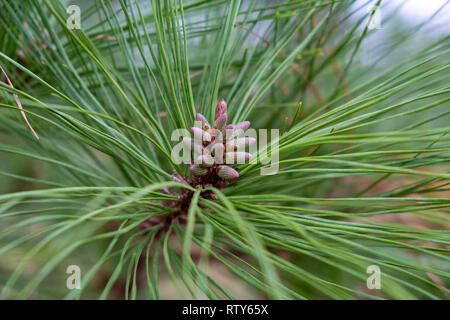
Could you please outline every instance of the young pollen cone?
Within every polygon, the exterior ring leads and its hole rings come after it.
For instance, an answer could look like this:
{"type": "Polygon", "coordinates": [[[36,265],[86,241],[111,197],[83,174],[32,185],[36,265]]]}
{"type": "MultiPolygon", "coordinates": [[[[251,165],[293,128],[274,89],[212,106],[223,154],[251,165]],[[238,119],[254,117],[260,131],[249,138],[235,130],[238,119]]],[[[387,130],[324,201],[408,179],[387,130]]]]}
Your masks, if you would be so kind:
{"type": "Polygon", "coordinates": [[[216,108],[215,119],[213,120],[217,120],[220,117],[225,114],[227,114],[227,105],[224,99],[222,99],[217,103],[216,108]]]}
{"type": "Polygon", "coordinates": [[[234,169],[230,167],[225,165],[222,165],[218,167],[217,172],[218,176],[226,180],[233,180],[238,178],[239,177],[239,173],[234,169]]]}

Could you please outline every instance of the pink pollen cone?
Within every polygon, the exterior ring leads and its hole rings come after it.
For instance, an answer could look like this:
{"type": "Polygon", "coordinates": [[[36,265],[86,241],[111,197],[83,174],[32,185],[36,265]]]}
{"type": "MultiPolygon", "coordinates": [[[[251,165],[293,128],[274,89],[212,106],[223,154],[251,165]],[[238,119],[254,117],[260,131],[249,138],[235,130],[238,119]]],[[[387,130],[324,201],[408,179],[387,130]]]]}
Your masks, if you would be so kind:
{"type": "Polygon", "coordinates": [[[215,116],[215,120],[217,120],[222,115],[227,113],[227,105],[224,99],[222,99],[217,103],[215,116]]]}
{"type": "Polygon", "coordinates": [[[215,127],[220,130],[221,129],[225,126],[227,119],[227,113],[223,114],[219,117],[216,120],[214,124],[215,127]]]}
{"type": "Polygon", "coordinates": [[[218,176],[222,178],[222,179],[229,180],[237,179],[239,177],[239,173],[234,169],[228,166],[223,165],[218,167],[217,172],[218,176]]]}
{"type": "Polygon", "coordinates": [[[243,121],[245,122],[241,122],[235,125],[235,129],[240,129],[244,131],[244,132],[249,128],[250,124],[250,122],[248,121],[243,121]]]}

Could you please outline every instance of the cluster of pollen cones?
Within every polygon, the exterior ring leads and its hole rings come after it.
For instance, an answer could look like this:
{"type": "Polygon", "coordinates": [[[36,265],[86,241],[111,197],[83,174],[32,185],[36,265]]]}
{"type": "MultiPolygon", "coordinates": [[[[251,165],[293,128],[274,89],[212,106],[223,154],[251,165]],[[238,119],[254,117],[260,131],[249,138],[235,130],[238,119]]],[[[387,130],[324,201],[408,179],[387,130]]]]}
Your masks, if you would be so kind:
{"type": "MultiPolygon", "coordinates": [[[[250,122],[246,121],[235,124],[227,124],[228,119],[226,102],[223,99],[217,103],[214,125],[211,126],[205,117],[199,113],[196,116],[196,121],[194,127],[190,128],[194,138],[184,138],[183,142],[188,149],[194,154],[194,161],[190,165],[190,171],[193,177],[183,177],[175,170],[172,175],[172,180],[196,188],[200,187],[205,188],[211,186],[218,188],[222,188],[234,181],[239,177],[239,172],[230,165],[243,163],[251,158],[251,153],[245,152],[245,148],[255,143],[256,139],[249,137],[241,137],[250,126],[250,122]]],[[[176,199],[165,200],[163,203],[166,207],[176,209],[175,215],[154,216],[145,221],[141,226],[147,228],[156,225],[162,225],[161,233],[166,231],[169,225],[175,220],[179,221],[183,225],[186,221],[186,216],[194,192],[189,189],[183,187],[178,194],[170,189],[164,188],[163,193],[176,197],[176,199]]],[[[201,193],[201,197],[209,199],[217,199],[215,194],[208,190],[201,193]]]]}
{"type": "Polygon", "coordinates": [[[251,153],[245,152],[245,148],[255,143],[256,139],[249,137],[241,137],[250,126],[250,122],[246,121],[235,124],[227,124],[228,119],[226,102],[223,99],[217,103],[214,124],[211,126],[205,117],[201,114],[197,113],[195,126],[191,128],[192,138],[184,138],[183,142],[194,154],[194,161],[190,166],[190,171],[194,177],[200,177],[215,174],[222,179],[229,181],[237,179],[240,174],[230,165],[243,163],[251,158],[251,153]]]}

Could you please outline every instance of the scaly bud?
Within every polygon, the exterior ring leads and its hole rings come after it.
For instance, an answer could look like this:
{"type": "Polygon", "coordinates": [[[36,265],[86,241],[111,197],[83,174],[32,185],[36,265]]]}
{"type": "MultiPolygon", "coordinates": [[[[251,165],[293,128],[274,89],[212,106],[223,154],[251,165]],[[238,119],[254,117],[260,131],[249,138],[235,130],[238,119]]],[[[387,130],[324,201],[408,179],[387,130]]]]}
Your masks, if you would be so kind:
{"type": "Polygon", "coordinates": [[[234,169],[228,166],[224,165],[220,166],[218,166],[217,171],[218,176],[222,178],[222,179],[229,180],[237,179],[239,177],[239,173],[234,169]]]}
{"type": "Polygon", "coordinates": [[[223,114],[215,120],[214,127],[220,130],[225,126],[227,119],[227,113],[223,114]]]}
{"type": "Polygon", "coordinates": [[[242,122],[241,122],[235,125],[235,129],[240,129],[244,131],[244,132],[249,128],[250,124],[250,122],[248,121],[244,121],[242,122]]]}
{"type": "Polygon", "coordinates": [[[227,113],[227,105],[224,99],[223,99],[218,102],[216,107],[215,118],[214,120],[216,120],[222,115],[227,113]]]}

